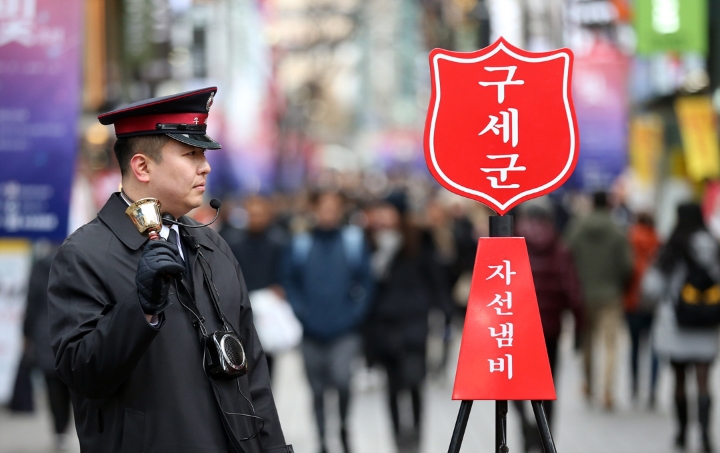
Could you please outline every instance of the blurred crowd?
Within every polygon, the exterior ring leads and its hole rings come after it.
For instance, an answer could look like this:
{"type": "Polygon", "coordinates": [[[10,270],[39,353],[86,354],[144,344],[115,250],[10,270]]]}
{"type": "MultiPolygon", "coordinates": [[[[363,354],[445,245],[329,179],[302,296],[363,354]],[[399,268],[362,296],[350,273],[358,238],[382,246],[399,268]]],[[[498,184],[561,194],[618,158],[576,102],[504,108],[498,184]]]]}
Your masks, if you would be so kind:
{"type": "MultiPolygon", "coordinates": [[[[453,332],[462,327],[479,236],[487,236],[489,209],[442,191],[421,190],[408,183],[390,186],[381,193],[331,189],[224,200],[218,221],[213,225],[227,241],[240,264],[250,296],[259,336],[266,347],[271,369],[274,355],[296,347],[301,351],[312,395],[320,452],[326,452],[326,419],[337,417],[344,453],[351,453],[351,434],[346,420],[352,397],[349,385],[355,374],[371,368],[386,372],[386,403],[399,452],[419,451],[425,379],[446,369],[453,332]],[[428,338],[443,342],[441,357],[428,357],[428,338]],[[336,391],[338,408],[327,408],[324,398],[329,390],[336,391]]],[[[589,196],[542,197],[525,203],[513,211],[516,235],[526,239],[551,369],[556,376],[560,332],[574,332],[575,348],[583,358],[584,385],[580,390],[589,402],[612,412],[616,406],[615,378],[620,335],[629,332],[630,344],[632,399],[654,409],[658,363],[670,362],[674,375],[675,446],[682,450],[687,443],[690,420],[698,420],[703,452],[713,451],[709,430],[712,399],[708,389],[709,369],[717,354],[720,298],[720,253],[716,239],[709,233],[699,204],[687,203],[679,205],[676,225],[668,239],[662,242],[655,230],[650,212],[630,212],[609,193],[599,192],[589,196]],[[686,376],[693,376],[698,385],[688,386],[686,376]],[[647,374],[649,383],[638,382],[647,374]],[[649,389],[641,398],[639,389],[649,389]]],[[[36,260],[31,278],[25,327],[26,354],[44,372],[60,448],[67,429],[69,406],[66,389],[54,375],[48,342],[45,292],[50,256],[36,260]]],[[[542,452],[537,429],[522,402],[517,402],[526,452],[542,452]]],[[[544,406],[552,428],[553,404],[549,400],[544,406]]],[[[21,385],[12,404],[22,411],[21,385]]],[[[203,219],[214,212],[199,211],[195,217],[203,219]]]]}

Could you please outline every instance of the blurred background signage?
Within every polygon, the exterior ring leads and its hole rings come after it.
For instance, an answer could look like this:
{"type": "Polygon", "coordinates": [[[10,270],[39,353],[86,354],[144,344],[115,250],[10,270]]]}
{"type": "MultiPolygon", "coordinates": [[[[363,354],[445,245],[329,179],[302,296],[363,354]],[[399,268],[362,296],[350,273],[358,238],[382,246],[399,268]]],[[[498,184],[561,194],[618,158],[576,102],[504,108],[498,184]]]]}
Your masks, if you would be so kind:
{"type": "Polygon", "coordinates": [[[670,51],[708,53],[708,20],[708,5],[707,0],[635,0],[635,26],[637,34],[637,51],[642,54],[650,54],[656,52],[670,51]]]}
{"type": "Polygon", "coordinates": [[[0,403],[6,403],[11,397],[18,363],[21,355],[22,341],[22,323],[25,312],[25,299],[27,280],[29,275],[31,262],[31,247],[29,241],[17,240],[0,240],[0,313],[3,313],[0,317],[0,403]]]}
{"type": "Polygon", "coordinates": [[[81,0],[1,0],[0,5],[0,154],[3,163],[0,167],[0,236],[37,238],[42,237],[60,241],[67,236],[68,211],[77,144],[77,126],[80,104],[80,87],[82,39],[81,0]]]}
{"type": "Polygon", "coordinates": [[[626,81],[629,69],[629,63],[626,57],[616,48],[602,41],[596,41],[592,48],[583,53],[576,53],[573,77],[573,99],[580,129],[580,152],[578,165],[571,179],[573,185],[588,191],[607,189],[624,170],[627,163],[627,139],[628,105],[626,81]]]}
{"type": "Polygon", "coordinates": [[[629,157],[632,170],[640,183],[647,187],[654,185],[657,181],[659,170],[659,163],[662,153],[664,135],[664,129],[662,119],[658,114],[644,114],[634,116],[631,120],[629,134],[629,157]]]}
{"type": "Polygon", "coordinates": [[[687,96],[678,98],[675,102],[675,108],[678,119],[685,157],[688,176],[697,181],[702,181],[720,177],[720,150],[718,143],[717,124],[713,110],[711,100],[708,96],[687,96]]]}
{"type": "Polygon", "coordinates": [[[483,48],[499,36],[527,51],[546,51],[569,46],[577,57],[573,84],[581,137],[580,161],[568,189],[582,192],[611,188],[620,175],[634,174],[653,187],[677,176],[684,177],[692,159],[675,106],[675,97],[701,94],[714,99],[714,110],[720,110],[720,0],[313,0],[73,0],[65,3],[45,0],[0,0],[0,148],[9,158],[0,179],[0,229],[9,236],[63,238],[67,204],[72,191],[71,230],[89,220],[119,183],[119,173],[112,154],[113,130],[97,124],[96,114],[136,100],[212,85],[219,87],[209,132],[223,142],[223,150],[208,154],[213,168],[207,189],[215,197],[241,197],[250,193],[296,193],[309,184],[351,186],[371,179],[368,190],[379,193],[399,178],[426,183],[431,180],[423,162],[422,129],[430,92],[425,57],[432,48],[469,52],[483,48]],[[654,114],[661,127],[630,123],[631,117],[654,114]],[[641,150],[649,140],[659,138],[659,150],[641,150]],[[76,123],[78,98],[82,100],[82,119],[76,123]],[[69,189],[68,172],[72,172],[74,190],[69,189]],[[647,161],[656,159],[653,176],[647,161]],[[74,170],[74,151],[81,156],[74,170]]]}

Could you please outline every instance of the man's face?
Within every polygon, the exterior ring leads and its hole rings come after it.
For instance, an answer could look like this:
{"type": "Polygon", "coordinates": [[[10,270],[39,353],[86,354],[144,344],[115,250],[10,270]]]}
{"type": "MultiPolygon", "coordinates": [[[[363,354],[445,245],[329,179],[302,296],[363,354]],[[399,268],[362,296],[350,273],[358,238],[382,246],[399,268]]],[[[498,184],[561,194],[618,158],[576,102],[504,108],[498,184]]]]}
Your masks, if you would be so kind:
{"type": "Polygon", "coordinates": [[[393,207],[387,204],[383,204],[374,208],[372,218],[373,222],[372,227],[375,230],[379,230],[398,229],[400,222],[400,217],[398,211],[393,207]]]}
{"type": "Polygon", "coordinates": [[[162,205],[161,209],[163,213],[169,213],[178,218],[202,204],[207,176],[211,168],[206,158],[204,149],[193,147],[171,139],[162,148],[162,158],[159,163],[149,159],[148,169],[150,174],[148,188],[153,197],[159,199],[162,205]]]}
{"type": "Polygon", "coordinates": [[[339,226],[342,219],[343,211],[343,202],[340,195],[332,193],[324,193],[318,200],[315,209],[315,214],[317,225],[319,228],[328,230],[337,228],[339,226]]]}
{"type": "Polygon", "coordinates": [[[251,198],[247,200],[245,207],[248,214],[248,227],[250,231],[257,232],[261,232],[268,228],[272,221],[272,214],[271,207],[266,200],[258,198],[251,198]]]}

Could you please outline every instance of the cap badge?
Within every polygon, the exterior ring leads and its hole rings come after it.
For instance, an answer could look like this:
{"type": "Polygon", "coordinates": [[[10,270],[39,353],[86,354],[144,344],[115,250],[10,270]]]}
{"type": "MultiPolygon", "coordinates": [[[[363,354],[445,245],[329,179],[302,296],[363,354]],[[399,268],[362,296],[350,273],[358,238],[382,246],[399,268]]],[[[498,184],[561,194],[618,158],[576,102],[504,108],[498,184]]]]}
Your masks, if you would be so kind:
{"type": "Polygon", "coordinates": [[[199,121],[198,117],[195,117],[193,121],[196,126],[199,122],[199,121]]]}
{"type": "Polygon", "coordinates": [[[211,93],[208,99],[206,106],[207,111],[209,112],[210,108],[213,104],[215,93],[213,93],[215,92],[211,93]]]}

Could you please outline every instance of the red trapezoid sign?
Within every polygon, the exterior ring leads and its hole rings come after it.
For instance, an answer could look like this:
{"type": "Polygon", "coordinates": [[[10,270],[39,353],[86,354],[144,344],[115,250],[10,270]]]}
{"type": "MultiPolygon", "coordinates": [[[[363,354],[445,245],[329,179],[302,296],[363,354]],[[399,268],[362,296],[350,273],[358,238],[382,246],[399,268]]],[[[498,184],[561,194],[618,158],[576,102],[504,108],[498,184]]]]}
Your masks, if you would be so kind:
{"type": "Polygon", "coordinates": [[[579,136],[571,94],[573,53],[568,49],[537,53],[516,48],[500,37],[493,45],[473,53],[464,53],[435,49],[430,54],[432,92],[426,121],[424,142],[426,163],[434,177],[448,190],[483,203],[502,215],[523,201],[548,193],[563,184],[574,170],[578,158],[579,136]]]}
{"type": "Polygon", "coordinates": [[[556,396],[548,358],[532,274],[524,238],[484,238],[479,240],[452,397],[457,400],[555,400],[556,396]]]}

